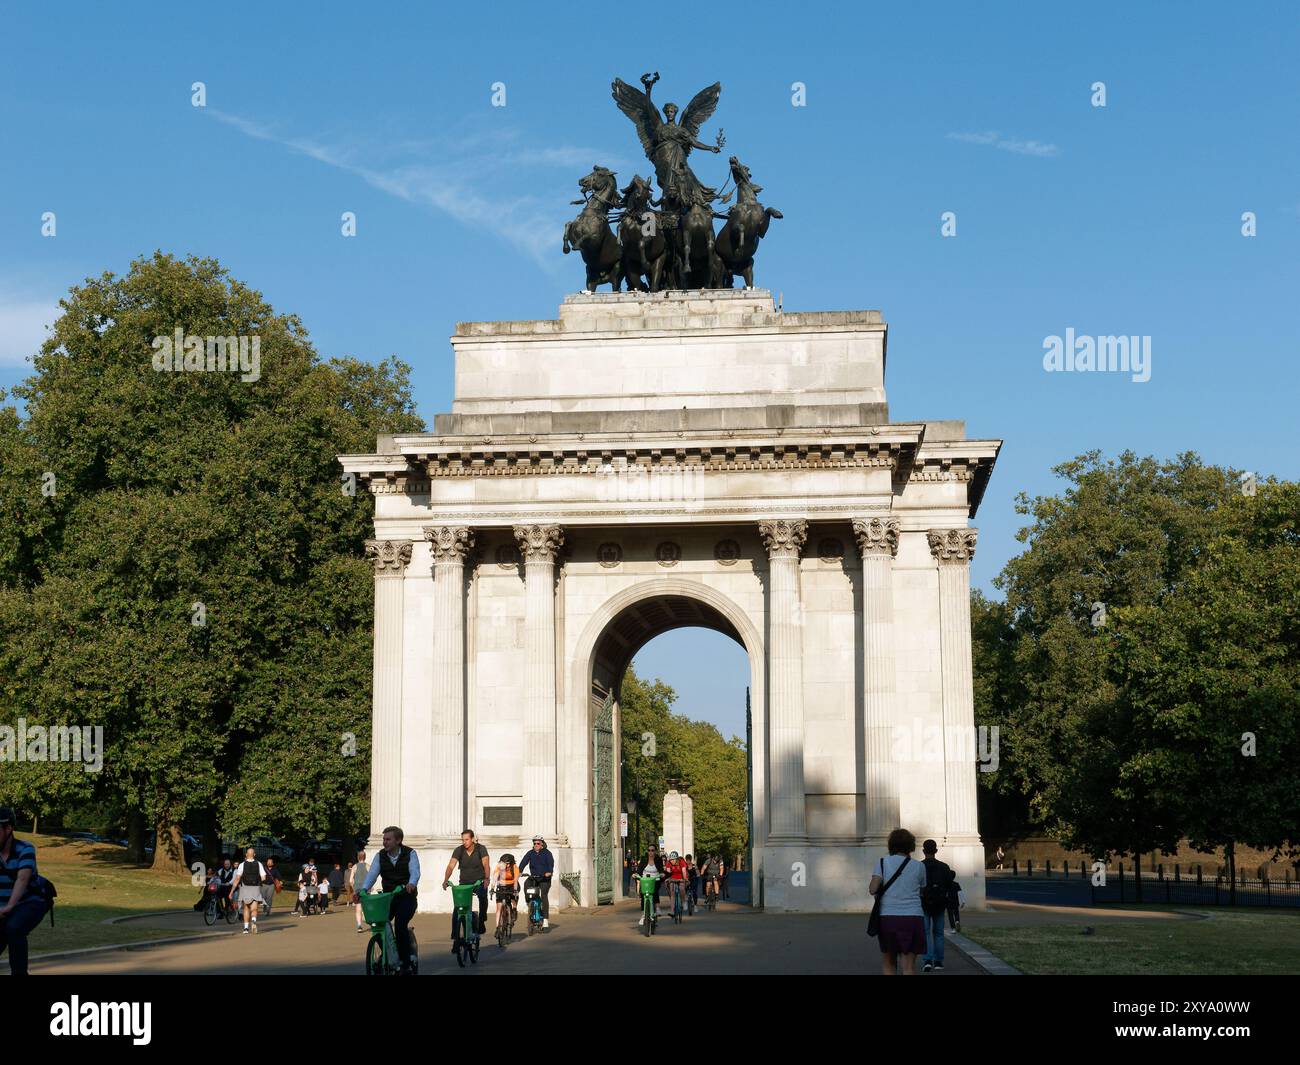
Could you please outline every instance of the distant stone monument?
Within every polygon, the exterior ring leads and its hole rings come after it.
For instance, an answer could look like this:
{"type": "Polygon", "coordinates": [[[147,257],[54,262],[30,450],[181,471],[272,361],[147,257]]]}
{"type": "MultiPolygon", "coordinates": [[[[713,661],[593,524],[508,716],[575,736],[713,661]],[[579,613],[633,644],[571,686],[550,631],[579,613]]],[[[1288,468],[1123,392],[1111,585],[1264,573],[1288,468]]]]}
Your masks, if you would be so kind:
{"type": "Polygon", "coordinates": [[[694,853],[694,828],[693,799],[683,790],[678,790],[677,785],[682,782],[669,780],[670,789],[663,798],[663,834],[668,852],[676,851],[682,856],[694,853]]]}

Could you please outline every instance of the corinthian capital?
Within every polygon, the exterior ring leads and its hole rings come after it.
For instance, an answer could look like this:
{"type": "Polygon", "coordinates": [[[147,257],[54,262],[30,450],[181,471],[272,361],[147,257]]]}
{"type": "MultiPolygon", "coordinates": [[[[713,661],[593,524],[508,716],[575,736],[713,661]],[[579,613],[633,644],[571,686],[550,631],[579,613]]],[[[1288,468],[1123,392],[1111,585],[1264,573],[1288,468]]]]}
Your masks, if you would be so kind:
{"type": "Polygon", "coordinates": [[[930,549],[933,556],[940,564],[964,565],[970,562],[974,555],[977,536],[977,529],[945,529],[943,530],[930,530],[927,535],[930,549]]]}
{"type": "Polygon", "coordinates": [[[781,519],[769,521],[760,521],[759,526],[760,535],[770,558],[789,557],[798,558],[807,536],[808,522],[802,519],[781,519]]]}
{"type": "Polygon", "coordinates": [[[366,540],[365,545],[366,556],[371,561],[376,576],[387,575],[385,576],[401,575],[410,561],[412,553],[412,540],[366,540]]]}
{"type": "Polygon", "coordinates": [[[854,519],[851,525],[862,555],[879,555],[888,554],[891,558],[896,556],[899,544],[900,528],[898,520],[892,519],[870,518],[872,519],[854,519]]]}
{"type": "Polygon", "coordinates": [[[425,539],[429,541],[433,563],[464,563],[467,554],[474,544],[474,531],[466,527],[446,526],[430,526],[424,528],[425,539]]]}
{"type": "Polygon", "coordinates": [[[529,525],[513,527],[513,531],[525,563],[536,562],[545,562],[554,563],[557,553],[564,542],[564,531],[559,525],[529,525]]]}

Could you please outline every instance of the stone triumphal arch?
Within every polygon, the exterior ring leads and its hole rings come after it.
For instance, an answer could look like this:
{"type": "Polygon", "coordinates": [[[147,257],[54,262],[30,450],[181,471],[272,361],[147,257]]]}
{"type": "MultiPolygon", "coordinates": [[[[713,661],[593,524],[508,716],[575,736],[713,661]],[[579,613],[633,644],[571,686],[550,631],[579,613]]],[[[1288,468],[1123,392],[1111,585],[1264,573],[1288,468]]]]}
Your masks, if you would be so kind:
{"type": "MultiPolygon", "coordinates": [[[[467,824],[498,854],[544,834],[567,886],[553,890],[552,905],[596,905],[612,899],[620,882],[618,683],[637,649],[661,632],[690,624],[711,628],[735,638],[750,657],[753,716],[753,874],[766,908],[809,911],[865,908],[865,894],[844,891],[883,850],[885,835],[899,824],[936,839],[976,904],[983,899],[983,851],[977,834],[968,573],[977,533],[970,527],[1001,442],[965,439],[963,422],[890,422],[884,387],[887,327],[875,311],[781,313],[764,290],[580,294],[566,298],[555,321],[464,323],[455,330],[455,402],[428,434],[380,437],[375,453],[340,460],[376,497],[375,538],[366,545],[375,573],[372,829],[400,823],[434,883],[467,824]]],[[[446,893],[426,891],[422,908],[447,908],[446,893]]]]}

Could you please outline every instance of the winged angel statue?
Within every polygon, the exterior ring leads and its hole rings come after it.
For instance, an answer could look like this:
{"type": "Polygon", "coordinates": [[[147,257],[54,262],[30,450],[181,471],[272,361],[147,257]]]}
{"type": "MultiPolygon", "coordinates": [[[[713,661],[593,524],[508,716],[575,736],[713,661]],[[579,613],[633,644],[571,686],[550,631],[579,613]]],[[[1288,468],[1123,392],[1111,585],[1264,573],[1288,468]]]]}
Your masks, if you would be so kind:
{"type": "Polygon", "coordinates": [[[696,149],[718,153],[722,144],[708,145],[697,140],[700,128],[713,115],[720,97],[721,85],[717,82],[694,95],[677,123],[678,107],[673,103],[664,104],[662,120],[651,100],[651,90],[660,77],[657,73],[642,75],[643,93],[618,78],[612,83],[612,94],[618,108],[634,123],[645,154],[654,167],[665,206],[674,211],[684,210],[699,197],[704,187],[686,162],[690,151],[696,149]]]}
{"type": "Polygon", "coordinates": [[[621,191],[614,172],[597,164],[580,182],[582,212],[564,227],[563,251],[578,251],[584,260],[588,292],[607,282],[617,292],[625,281],[629,291],[731,287],[737,276],[752,288],[754,253],[772,218],[781,218],[781,212],[763,206],[756,198],[762,188],[751,181],[748,169],[734,155],[729,162],[737,202],[725,216],[713,210],[715,201],[729,202],[733,194],[703,184],[687,162],[694,149],[718,154],[726,142],[720,129],[713,145],[699,141],[700,129],[714,115],[722,90],[718,82],[698,92],[680,115],[675,103],[664,104],[662,117],[650,97],[659,73],[641,75],[642,92],[617,78],[612,82],[612,95],[619,109],[633,122],[646,157],[653,165],[660,196],[655,200],[649,181],[637,174],[621,191]],[[714,218],[727,221],[721,232],[714,233],[714,218]]]}

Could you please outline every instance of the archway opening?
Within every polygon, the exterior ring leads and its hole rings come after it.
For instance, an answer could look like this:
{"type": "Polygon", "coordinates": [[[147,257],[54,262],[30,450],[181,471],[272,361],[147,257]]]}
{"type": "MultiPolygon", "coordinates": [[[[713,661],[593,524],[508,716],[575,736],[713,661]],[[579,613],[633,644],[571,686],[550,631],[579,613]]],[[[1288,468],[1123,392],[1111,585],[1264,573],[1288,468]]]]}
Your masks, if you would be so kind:
{"type": "MultiPolygon", "coordinates": [[[[698,869],[711,857],[726,871],[725,892],[735,903],[748,904],[754,808],[752,721],[749,705],[753,659],[743,637],[722,610],[694,596],[668,593],[647,596],[624,606],[611,618],[594,646],[592,661],[594,801],[598,870],[606,863],[617,872],[604,892],[604,900],[632,895],[631,861],[645,858],[650,843],[691,855],[698,869]],[[601,848],[602,805],[613,804],[616,834],[601,848]]],[[[702,901],[708,886],[699,879],[696,894],[702,901]]]]}

